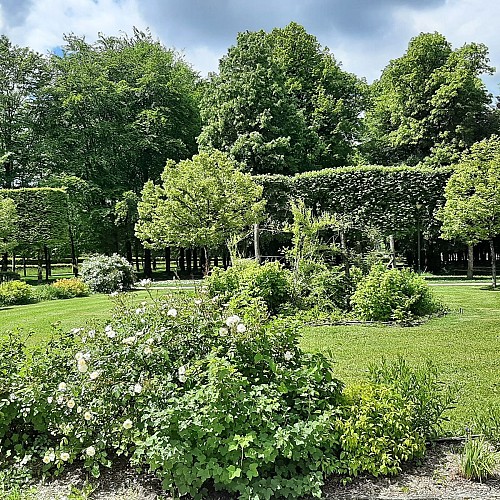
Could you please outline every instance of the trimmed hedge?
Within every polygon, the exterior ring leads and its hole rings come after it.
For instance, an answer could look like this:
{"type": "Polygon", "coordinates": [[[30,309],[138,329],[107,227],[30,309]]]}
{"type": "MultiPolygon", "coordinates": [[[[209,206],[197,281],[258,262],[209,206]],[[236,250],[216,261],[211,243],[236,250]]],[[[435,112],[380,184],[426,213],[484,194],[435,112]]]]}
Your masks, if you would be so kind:
{"type": "Polygon", "coordinates": [[[358,224],[375,226],[386,234],[406,234],[414,232],[418,219],[423,230],[432,231],[437,230],[438,226],[434,219],[434,215],[439,207],[444,203],[444,189],[452,171],[451,166],[437,169],[401,166],[397,167],[368,166],[328,169],[304,173],[289,177],[278,175],[269,175],[257,176],[256,180],[264,187],[263,197],[267,200],[267,212],[271,221],[281,223],[291,218],[289,203],[290,199],[303,199],[307,207],[311,207],[316,212],[327,212],[348,215],[358,224]],[[417,204],[422,205],[418,210],[417,204]]]}

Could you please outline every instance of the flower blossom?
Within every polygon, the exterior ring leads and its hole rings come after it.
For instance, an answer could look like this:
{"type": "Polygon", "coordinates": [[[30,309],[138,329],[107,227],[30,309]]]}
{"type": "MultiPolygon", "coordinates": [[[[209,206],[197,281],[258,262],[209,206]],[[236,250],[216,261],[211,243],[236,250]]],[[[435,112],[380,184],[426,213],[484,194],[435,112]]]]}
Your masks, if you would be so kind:
{"type": "Polygon", "coordinates": [[[71,399],[67,401],[67,404],[68,408],[73,409],[75,405],[75,401],[72,399],[71,399]]]}
{"type": "Polygon", "coordinates": [[[239,323],[236,328],[236,329],[238,333],[243,333],[247,331],[246,327],[243,323],[239,323]]]}
{"type": "Polygon", "coordinates": [[[94,447],[92,446],[88,446],[90,447],[86,448],[86,452],[87,456],[91,457],[95,456],[96,451],[94,447]]]}
{"type": "Polygon", "coordinates": [[[67,388],[67,386],[65,382],[60,382],[58,386],[58,390],[62,392],[64,392],[67,388]]]}
{"type": "Polygon", "coordinates": [[[139,394],[142,392],[142,388],[141,384],[138,383],[137,382],[133,388],[134,393],[139,394]]]}
{"type": "Polygon", "coordinates": [[[226,320],[226,325],[229,327],[236,325],[241,321],[241,318],[239,316],[235,315],[231,316],[229,316],[226,320]]]}
{"type": "Polygon", "coordinates": [[[62,452],[60,456],[61,460],[64,461],[68,461],[70,457],[69,453],[65,452],[62,452]]]}
{"type": "Polygon", "coordinates": [[[286,361],[290,361],[293,357],[293,353],[289,351],[287,351],[284,353],[284,357],[286,361]]]}
{"type": "Polygon", "coordinates": [[[174,308],[172,308],[167,311],[167,316],[170,316],[175,318],[177,315],[177,310],[174,308]]]}
{"type": "Polygon", "coordinates": [[[131,429],[133,425],[133,423],[130,419],[126,419],[122,424],[124,429],[131,429]]]}
{"type": "Polygon", "coordinates": [[[88,370],[88,366],[85,360],[86,359],[79,359],[81,360],[78,360],[77,368],[78,366],[78,371],[82,373],[86,373],[88,370]]]}
{"type": "Polygon", "coordinates": [[[92,372],[91,372],[89,376],[91,380],[94,380],[98,378],[100,374],[100,372],[98,371],[94,371],[92,372]]]}
{"type": "Polygon", "coordinates": [[[84,414],[84,418],[86,421],[90,421],[92,419],[92,415],[91,412],[87,411],[84,414]]]}
{"type": "Polygon", "coordinates": [[[129,336],[131,337],[124,338],[122,341],[123,344],[131,345],[135,343],[136,339],[136,337],[134,336],[129,336]]]}
{"type": "Polygon", "coordinates": [[[116,336],[116,332],[113,329],[111,325],[107,325],[105,328],[105,332],[108,338],[113,338],[116,336]]]}

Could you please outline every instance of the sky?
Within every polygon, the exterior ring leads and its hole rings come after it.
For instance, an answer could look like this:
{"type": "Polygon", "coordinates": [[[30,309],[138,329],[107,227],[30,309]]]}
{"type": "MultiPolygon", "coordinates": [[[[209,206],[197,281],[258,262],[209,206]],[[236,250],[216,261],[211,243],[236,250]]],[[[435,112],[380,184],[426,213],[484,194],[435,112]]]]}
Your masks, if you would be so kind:
{"type": "Polygon", "coordinates": [[[218,69],[218,61],[236,41],[237,32],[285,27],[291,20],[303,25],[308,32],[315,35],[321,45],[329,48],[344,69],[371,82],[379,77],[381,72],[390,60],[403,55],[411,38],[422,32],[441,32],[455,48],[470,42],[484,43],[489,49],[491,64],[499,69],[495,75],[483,78],[488,88],[495,95],[500,94],[500,32],[498,28],[498,9],[495,0],[0,0],[0,32],[8,36],[14,44],[28,47],[42,53],[53,51],[63,44],[63,34],[84,35],[89,42],[95,41],[98,33],[106,35],[132,34],[134,26],[141,30],[147,29],[167,47],[177,49],[192,66],[203,76],[218,69]]]}

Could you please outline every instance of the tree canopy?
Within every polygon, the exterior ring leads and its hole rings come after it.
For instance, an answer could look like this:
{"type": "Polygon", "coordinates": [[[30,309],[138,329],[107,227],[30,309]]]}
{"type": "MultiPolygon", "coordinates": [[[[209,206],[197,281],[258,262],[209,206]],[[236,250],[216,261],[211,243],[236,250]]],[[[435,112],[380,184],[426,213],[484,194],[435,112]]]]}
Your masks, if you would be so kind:
{"type": "Polygon", "coordinates": [[[203,247],[211,249],[223,244],[234,234],[259,221],[262,215],[265,202],[261,200],[262,188],[255,183],[249,174],[243,173],[240,166],[226,154],[216,150],[196,155],[190,160],[184,160],[176,164],[173,160],[168,162],[162,175],[161,185],[156,185],[151,181],[146,183],[138,206],[139,220],[136,225],[136,234],[148,247],[164,247],[172,244],[187,247],[203,247]]]}
{"type": "Polygon", "coordinates": [[[495,251],[493,243],[493,238],[500,234],[500,137],[493,136],[488,139],[474,144],[468,153],[464,154],[461,161],[457,165],[445,188],[446,203],[437,216],[443,222],[442,231],[442,237],[446,239],[457,239],[471,245],[489,239],[492,257],[492,265],[493,283],[496,287],[495,251]]]}
{"type": "Polygon", "coordinates": [[[370,161],[386,165],[404,163],[413,165],[435,155],[439,164],[450,164],[459,158],[460,153],[475,142],[491,134],[492,112],[489,106],[491,99],[479,75],[492,73],[494,69],[489,66],[488,51],[483,44],[471,43],[454,50],[444,36],[438,33],[421,33],[410,41],[406,53],[401,57],[391,61],[383,71],[380,79],[371,86],[373,105],[366,115],[367,139],[363,148],[370,161]]]}
{"type": "Polygon", "coordinates": [[[360,126],[359,116],[365,105],[365,84],[354,75],[344,72],[328,50],[322,48],[314,36],[310,35],[298,24],[292,23],[283,29],[275,29],[268,33],[263,31],[239,33],[236,43],[220,61],[219,74],[211,76],[206,86],[201,108],[204,127],[199,139],[200,148],[216,148],[227,152],[238,161],[243,162],[251,173],[280,173],[289,174],[323,167],[349,164],[360,126]]]}

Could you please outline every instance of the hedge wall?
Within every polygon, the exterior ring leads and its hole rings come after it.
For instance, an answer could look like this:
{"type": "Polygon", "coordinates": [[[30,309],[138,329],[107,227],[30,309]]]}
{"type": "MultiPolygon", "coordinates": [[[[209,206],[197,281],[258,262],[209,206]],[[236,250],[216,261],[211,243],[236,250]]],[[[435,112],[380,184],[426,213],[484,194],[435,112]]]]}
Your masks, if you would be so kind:
{"type": "Polygon", "coordinates": [[[21,245],[32,246],[39,248],[44,245],[53,246],[68,240],[68,209],[67,194],[63,189],[49,188],[21,188],[19,189],[0,189],[0,198],[11,198],[16,205],[18,220],[17,240],[21,245]]]}
{"type": "Polygon", "coordinates": [[[264,197],[268,200],[267,209],[270,220],[282,223],[290,217],[289,200],[300,198],[317,213],[326,212],[349,215],[360,225],[370,225],[378,228],[385,234],[406,234],[414,232],[418,221],[423,230],[434,232],[438,226],[434,218],[436,211],[444,202],[444,189],[452,170],[449,166],[437,169],[410,167],[361,166],[322,170],[298,174],[293,177],[278,175],[257,176],[256,180],[264,187],[264,197]]]}

